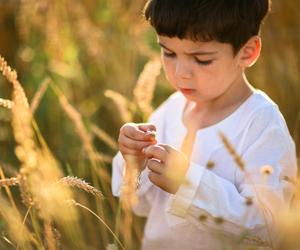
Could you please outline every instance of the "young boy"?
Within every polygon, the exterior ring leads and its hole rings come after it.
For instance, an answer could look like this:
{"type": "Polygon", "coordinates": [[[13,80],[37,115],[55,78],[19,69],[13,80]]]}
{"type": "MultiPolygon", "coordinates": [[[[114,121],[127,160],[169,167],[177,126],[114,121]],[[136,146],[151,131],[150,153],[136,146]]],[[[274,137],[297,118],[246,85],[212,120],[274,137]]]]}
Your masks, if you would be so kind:
{"type": "Polygon", "coordinates": [[[112,186],[114,195],[120,195],[124,167],[129,172],[133,168],[127,158],[133,159],[141,172],[137,194],[140,202],[133,208],[137,215],[148,217],[143,240],[143,249],[235,249],[253,245],[268,247],[275,247],[277,219],[288,205],[292,195],[292,187],[283,177],[295,178],[296,174],[296,164],[295,147],[283,118],[276,104],[262,91],[254,89],[247,80],[244,73],[246,69],[254,64],[260,55],[261,41],[259,34],[260,26],[270,7],[269,0],[149,0],[145,7],[145,16],[157,33],[162,52],[162,59],[166,76],[176,91],[153,113],[148,124],[126,124],[121,128],[119,138],[119,152],[113,160],[113,181],[112,186]],[[156,131],[157,135],[155,140],[149,131],[156,131]]]}

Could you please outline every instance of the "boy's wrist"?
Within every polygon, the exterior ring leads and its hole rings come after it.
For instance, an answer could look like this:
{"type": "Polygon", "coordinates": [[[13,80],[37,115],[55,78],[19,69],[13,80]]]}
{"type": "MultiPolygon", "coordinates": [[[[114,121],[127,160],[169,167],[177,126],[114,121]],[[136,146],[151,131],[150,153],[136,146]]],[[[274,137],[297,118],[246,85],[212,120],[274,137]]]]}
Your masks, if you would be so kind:
{"type": "Polygon", "coordinates": [[[134,169],[138,170],[139,173],[143,171],[145,169],[147,161],[148,160],[137,156],[129,155],[127,155],[123,157],[125,161],[125,166],[126,170],[130,171],[130,169],[134,169]]]}

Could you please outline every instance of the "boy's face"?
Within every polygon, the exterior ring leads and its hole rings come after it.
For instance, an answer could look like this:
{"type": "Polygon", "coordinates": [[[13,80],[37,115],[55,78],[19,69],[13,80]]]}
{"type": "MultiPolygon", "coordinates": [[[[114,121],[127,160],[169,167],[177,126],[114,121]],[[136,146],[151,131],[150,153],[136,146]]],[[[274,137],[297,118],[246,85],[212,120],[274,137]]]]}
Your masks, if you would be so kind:
{"type": "Polygon", "coordinates": [[[164,36],[158,36],[158,41],[162,50],[162,59],[167,78],[173,86],[185,96],[188,100],[196,102],[207,102],[221,96],[223,94],[229,89],[239,89],[237,88],[229,88],[232,86],[236,86],[243,83],[243,69],[240,65],[240,59],[239,52],[235,57],[231,45],[214,41],[208,42],[196,42],[187,39],[171,38],[164,36]]]}

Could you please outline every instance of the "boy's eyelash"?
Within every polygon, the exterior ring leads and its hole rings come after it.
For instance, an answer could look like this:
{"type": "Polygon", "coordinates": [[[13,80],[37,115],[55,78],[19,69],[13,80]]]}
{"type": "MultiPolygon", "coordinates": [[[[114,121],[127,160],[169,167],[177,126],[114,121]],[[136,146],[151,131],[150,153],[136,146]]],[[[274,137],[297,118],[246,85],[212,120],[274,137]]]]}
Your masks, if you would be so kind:
{"type": "Polygon", "coordinates": [[[200,64],[201,65],[205,65],[203,66],[209,65],[214,61],[212,60],[200,60],[196,58],[195,59],[196,63],[200,64]]]}
{"type": "MultiPolygon", "coordinates": [[[[214,61],[212,60],[200,60],[196,58],[193,59],[197,62],[196,63],[204,66],[209,65],[214,61]]],[[[177,55],[174,53],[170,53],[163,51],[164,56],[172,58],[173,58],[177,55]]]]}
{"type": "Polygon", "coordinates": [[[175,54],[174,53],[170,53],[163,51],[163,54],[168,57],[175,57],[175,54]]]}

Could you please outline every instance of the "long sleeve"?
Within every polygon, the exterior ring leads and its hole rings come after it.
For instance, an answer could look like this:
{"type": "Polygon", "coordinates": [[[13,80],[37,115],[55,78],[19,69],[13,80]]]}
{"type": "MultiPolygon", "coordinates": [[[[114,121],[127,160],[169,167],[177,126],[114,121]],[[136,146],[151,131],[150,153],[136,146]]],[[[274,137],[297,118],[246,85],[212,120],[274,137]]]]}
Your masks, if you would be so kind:
{"type": "MultiPolygon", "coordinates": [[[[134,213],[140,216],[147,217],[150,211],[151,207],[151,203],[158,189],[158,188],[151,183],[148,177],[149,171],[148,167],[141,172],[140,178],[140,186],[136,193],[138,197],[138,201],[137,205],[133,209],[134,213]]],[[[124,171],[124,160],[121,153],[119,151],[115,157],[114,157],[112,165],[112,187],[113,195],[120,196],[121,187],[123,179],[124,171]]],[[[149,122],[155,125],[157,130],[156,139],[160,144],[164,141],[164,118],[166,106],[169,105],[167,101],[161,105],[149,118],[149,122]]]]}
{"type": "MultiPolygon", "coordinates": [[[[284,176],[294,177],[296,174],[296,165],[295,146],[288,133],[286,128],[282,122],[272,116],[271,112],[268,110],[262,113],[260,119],[249,126],[241,153],[242,158],[245,163],[245,170],[243,171],[236,166],[236,179],[234,183],[226,179],[219,176],[204,166],[191,162],[186,175],[186,181],[181,186],[176,194],[171,196],[166,210],[172,215],[187,218],[191,218],[199,227],[203,226],[199,219],[204,214],[209,217],[204,224],[213,230],[220,228],[218,224],[213,222],[218,218],[222,218],[222,230],[228,233],[236,235],[240,234],[245,230],[258,232],[266,241],[270,241],[270,231],[277,224],[275,215],[287,208],[293,192],[290,184],[284,180],[284,176]],[[267,165],[272,166],[272,172],[269,176],[261,172],[262,167],[267,165]]],[[[225,161],[224,164],[230,164],[225,161]]]]}

